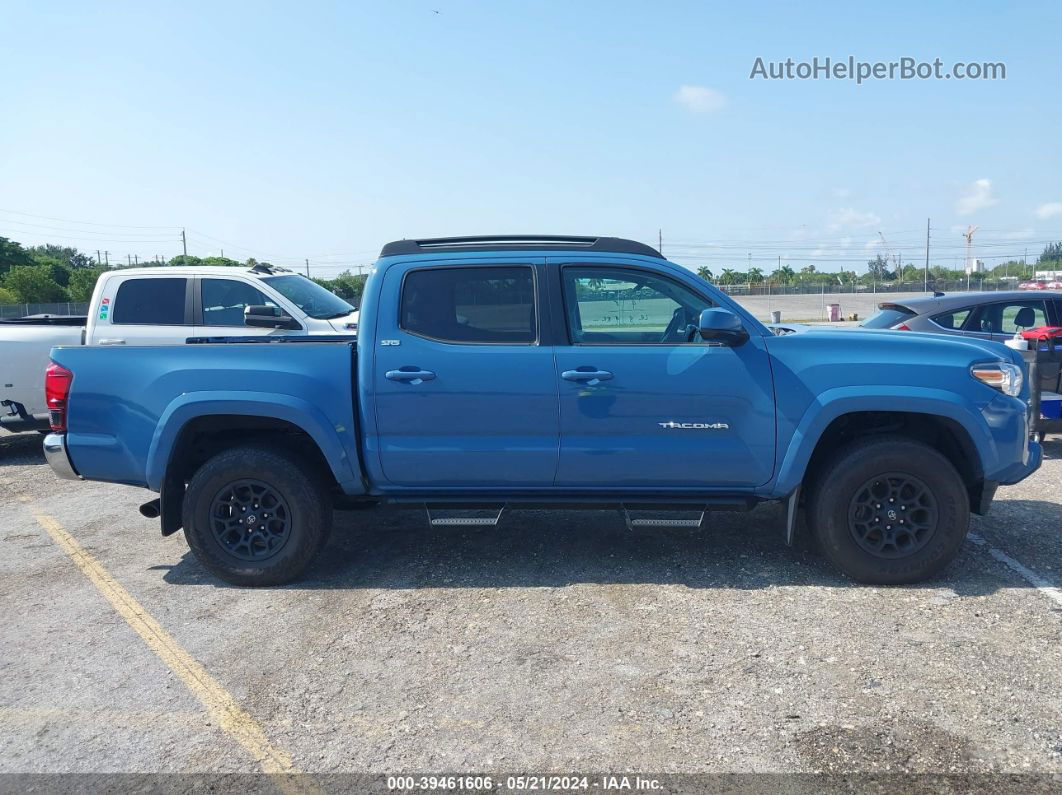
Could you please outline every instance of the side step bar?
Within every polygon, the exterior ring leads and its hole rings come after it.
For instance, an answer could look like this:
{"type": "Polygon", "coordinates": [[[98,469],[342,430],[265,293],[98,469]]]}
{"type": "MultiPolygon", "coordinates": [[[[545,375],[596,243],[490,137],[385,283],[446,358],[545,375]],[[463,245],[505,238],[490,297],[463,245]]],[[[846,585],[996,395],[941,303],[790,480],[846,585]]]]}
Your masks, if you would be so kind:
{"type": "Polygon", "coordinates": [[[469,508],[463,509],[445,506],[424,505],[429,523],[432,527],[453,526],[469,526],[492,527],[497,526],[506,510],[507,505],[503,505],[499,508],[469,508]],[[445,513],[451,515],[437,515],[440,513],[445,513]],[[433,516],[433,509],[437,512],[433,516]]]}
{"type": "Polygon", "coordinates": [[[707,506],[640,506],[623,504],[621,508],[627,528],[631,530],[638,528],[700,528],[708,511],[707,506]],[[660,517],[661,511],[675,514],[674,516],[660,517]],[[695,518],[690,514],[697,514],[695,518]]]}

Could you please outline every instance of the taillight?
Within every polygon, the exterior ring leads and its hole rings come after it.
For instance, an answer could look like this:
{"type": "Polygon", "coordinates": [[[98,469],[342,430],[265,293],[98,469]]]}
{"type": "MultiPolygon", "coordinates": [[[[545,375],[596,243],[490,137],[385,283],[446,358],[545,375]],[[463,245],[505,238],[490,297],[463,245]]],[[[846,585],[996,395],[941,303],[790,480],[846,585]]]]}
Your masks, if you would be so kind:
{"type": "Polygon", "coordinates": [[[53,362],[46,368],[45,379],[45,390],[46,402],[50,417],[50,426],[53,431],[65,431],[67,418],[67,402],[73,374],[67,369],[53,362]]]}
{"type": "Polygon", "coordinates": [[[899,326],[895,326],[893,330],[907,331],[911,331],[911,329],[905,324],[900,324],[899,326]]]}

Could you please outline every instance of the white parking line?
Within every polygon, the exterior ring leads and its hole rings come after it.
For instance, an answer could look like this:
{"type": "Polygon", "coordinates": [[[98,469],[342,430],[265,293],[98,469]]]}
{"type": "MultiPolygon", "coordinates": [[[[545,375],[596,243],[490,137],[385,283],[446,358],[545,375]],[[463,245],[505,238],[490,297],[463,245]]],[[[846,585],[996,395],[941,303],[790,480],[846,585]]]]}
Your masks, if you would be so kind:
{"type": "Polygon", "coordinates": [[[992,556],[1016,572],[1043,594],[1062,606],[1062,589],[1054,586],[1047,580],[1026,566],[1000,550],[990,545],[983,537],[971,531],[968,536],[973,543],[985,547],[992,556]]]}

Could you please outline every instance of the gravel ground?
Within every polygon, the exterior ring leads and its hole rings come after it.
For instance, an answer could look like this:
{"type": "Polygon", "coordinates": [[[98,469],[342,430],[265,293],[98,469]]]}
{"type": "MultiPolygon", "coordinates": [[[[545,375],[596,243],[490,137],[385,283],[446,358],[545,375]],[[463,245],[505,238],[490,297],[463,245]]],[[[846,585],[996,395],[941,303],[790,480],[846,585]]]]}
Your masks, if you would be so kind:
{"type": "Polygon", "coordinates": [[[944,578],[916,587],[876,588],[850,584],[809,549],[783,547],[779,506],[765,506],[747,514],[714,514],[705,530],[627,531],[615,512],[512,512],[496,530],[431,530],[418,512],[339,512],[331,543],[304,583],[280,589],[241,591],[213,579],[193,560],[181,535],[164,539],[135,509],[149,494],[131,487],[58,481],[44,463],[37,435],[1,435],[0,451],[0,599],[7,608],[0,626],[0,772],[256,772],[260,768],[136,634],[37,523],[34,513],[52,515],[262,725],[270,741],[307,772],[648,771],[679,773],[907,772],[948,774],[1047,773],[1062,787],[1062,592],[1032,586],[1062,586],[1062,439],[1048,440],[1045,466],[1022,485],[1001,489],[991,516],[974,519],[971,539],[944,578]]]}
{"type": "Polygon", "coordinates": [[[920,292],[904,293],[886,293],[860,292],[862,293],[781,295],[733,295],[734,299],[761,321],[769,322],[772,310],[780,310],[783,322],[823,322],[826,318],[826,306],[832,303],[840,304],[843,318],[856,312],[862,321],[876,313],[878,304],[882,302],[901,302],[908,299],[925,297],[927,293],[920,292]]]}

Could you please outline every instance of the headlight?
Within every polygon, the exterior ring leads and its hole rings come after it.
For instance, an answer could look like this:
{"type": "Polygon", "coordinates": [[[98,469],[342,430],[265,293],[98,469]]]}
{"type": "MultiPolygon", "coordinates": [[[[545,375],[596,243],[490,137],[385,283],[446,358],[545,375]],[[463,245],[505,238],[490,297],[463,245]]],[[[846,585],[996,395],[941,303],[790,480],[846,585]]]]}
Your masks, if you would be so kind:
{"type": "Polygon", "coordinates": [[[1017,396],[1021,393],[1023,381],[1022,368],[1012,363],[997,363],[993,364],[974,365],[971,369],[971,375],[978,380],[987,385],[997,389],[1009,396],[1017,396]]]}

